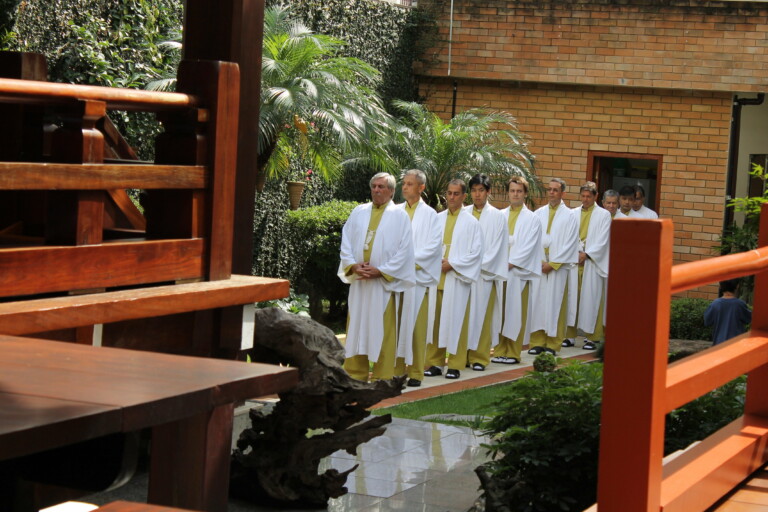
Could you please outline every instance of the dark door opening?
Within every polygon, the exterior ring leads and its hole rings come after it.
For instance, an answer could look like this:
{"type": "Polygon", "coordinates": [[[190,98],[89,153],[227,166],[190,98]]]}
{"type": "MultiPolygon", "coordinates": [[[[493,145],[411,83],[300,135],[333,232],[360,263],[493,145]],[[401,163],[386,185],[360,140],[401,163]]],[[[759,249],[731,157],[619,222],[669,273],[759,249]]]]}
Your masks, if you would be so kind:
{"type": "Polygon", "coordinates": [[[645,205],[649,208],[658,212],[661,169],[662,160],[660,155],[633,154],[601,152],[590,152],[588,173],[597,184],[600,200],[605,191],[611,189],[618,191],[624,186],[640,185],[644,188],[646,195],[645,205]]]}

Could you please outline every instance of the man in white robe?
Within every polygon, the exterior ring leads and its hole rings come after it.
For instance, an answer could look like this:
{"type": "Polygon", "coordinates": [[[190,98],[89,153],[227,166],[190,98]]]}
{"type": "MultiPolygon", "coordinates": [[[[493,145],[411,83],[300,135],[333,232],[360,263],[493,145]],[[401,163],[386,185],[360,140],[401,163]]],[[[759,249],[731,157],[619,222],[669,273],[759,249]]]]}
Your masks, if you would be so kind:
{"type": "Polygon", "coordinates": [[[531,297],[531,281],[540,279],[542,266],[541,224],[533,212],[526,207],[525,202],[528,195],[528,182],[523,178],[515,175],[508,183],[508,194],[510,205],[502,211],[508,226],[508,275],[503,287],[504,298],[503,303],[503,324],[498,344],[494,349],[494,355],[492,362],[506,364],[519,364],[523,346],[529,343],[532,304],[531,297]]]}
{"type": "Polygon", "coordinates": [[[619,218],[625,218],[626,216],[619,209],[619,194],[616,190],[609,189],[604,192],[602,200],[602,207],[608,211],[611,215],[612,219],[619,218]]]}
{"type": "Polygon", "coordinates": [[[658,214],[644,205],[645,195],[644,189],[640,184],[633,186],[635,193],[632,209],[640,218],[653,219],[658,219],[658,214]]]}
{"type": "Polygon", "coordinates": [[[484,247],[481,268],[481,278],[473,284],[472,294],[476,294],[476,299],[480,309],[470,328],[468,346],[468,360],[471,368],[476,371],[483,371],[490,362],[490,353],[492,346],[498,342],[498,337],[501,331],[502,315],[502,288],[507,276],[507,264],[508,252],[507,248],[508,232],[504,216],[500,211],[487,201],[491,188],[490,178],[483,174],[477,174],[470,179],[469,186],[472,205],[465,206],[465,210],[474,216],[479,222],[483,232],[484,247]]]}
{"type": "Polygon", "coordinates": [[[435,325],[432,342],[427,347],[426,364],[430,367],[424,372],[425,376],[436,376],[442,374],[447,352],[448,356],[448,368],[445,376],[449,379],[458,379],[467,359],[468,333],[478,309],[477,302],[471,293],[472,283],[480,278],[483,250],[482,230],[478,221],[462,208],[466,193],[466,184],[461,180],[455,179],[450,182],[446,193],[447,209],[438,214],[438,224],[441,230],[443,245],[443,257],[441,265],[441,278],[438,286],[435,325]]]}
{"type": "Polygon", "coordinates": [[[420,386],[424,375],[427,340],[431,340],[435,314],[437,286],[441,275],[442,253],[442,232],[438,227],[436,211],[420,199],[426,185],[426,176],[421,170],[411,169],[403,172],[402,185],[402,194],[405,201],[399,206],[410,216],[415,257],[415,271],[416,285],[403,292],[396,367],[396,375],[408,374],[407,386],[414,387],[420,386]]]}
{"type": "Polygon", "coordinates": [[[633,207],[635,195],[635,190],[633,186],[625,185],[619,191],[619,201],[620,207],[618,212],[625,216],[620,218],[640,218],[640,214],[634,211],[633,207]]]}
{"type": "Polygon", "coordinates": [[[340,257],[339,276],[342,281],[351,285],[348,300],[349,313],[345,346],[346,357],[344,367],[353,379],[368,381],[369,360],[374,362],[373,379],[389,379],[394,376],[397,332],[397,300],[399,294],[415,285],[415,264],[410,219],[404,210],[396,207],[391,200],[395,187],[395,178],[386,173],[377,173],[370,181],[372,202],[357,206],[343,227],[340,257]]]}
{"type": "Polygon", "coordinates": [[[562,179],[556,178],[550,181],[547,188],[548,204],[536,210],[536,215],[542,225],[542,245],[544,249],[544,259],[542,263],[542,278],[534,281],[531,337],[529,354],[537,355],[545,351],[555,354],[559,352],[561,344],[567,333],[567,326],[576,326],[578,291],[575,286],[568,286],[570,270],[575,267],[578,261],[578,226],[572,211],[565,204],[563,200],[566,184],[562,179]]]}
{"type": "Polygon", "coordinates": [[[579,244],[579,265],[572,273],[571,285],[576,285],[579,292],[577,325],[570,329],[567,337],[562,343],[562,347],[573,347],[577,328],[584,332],[585,342],[582,348],[586,350],[594,350],[604,336],[604,309],[607,285],[611,216],[609,212],[596,204],[597,188],[595,182],[586,182],[580,189],[581,206],[573,209],[574,214],[578,222],[579,244]]]}

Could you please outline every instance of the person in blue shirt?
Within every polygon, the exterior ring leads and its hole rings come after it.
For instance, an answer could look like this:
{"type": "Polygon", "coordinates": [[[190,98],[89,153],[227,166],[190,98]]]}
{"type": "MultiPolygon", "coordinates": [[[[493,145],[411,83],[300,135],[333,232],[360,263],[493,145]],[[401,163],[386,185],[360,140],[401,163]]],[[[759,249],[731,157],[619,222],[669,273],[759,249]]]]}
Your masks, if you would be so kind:
{"type": "Polygon", "coordinates": [[[713,345],[719,344],[745,332],[747,325],[751,323],[752,313],[745,302],[735,296],[740,279],[735,279],[719,282],[721,296],[710,304],[704,314],[704,325],[713,327],[713,345]]]}

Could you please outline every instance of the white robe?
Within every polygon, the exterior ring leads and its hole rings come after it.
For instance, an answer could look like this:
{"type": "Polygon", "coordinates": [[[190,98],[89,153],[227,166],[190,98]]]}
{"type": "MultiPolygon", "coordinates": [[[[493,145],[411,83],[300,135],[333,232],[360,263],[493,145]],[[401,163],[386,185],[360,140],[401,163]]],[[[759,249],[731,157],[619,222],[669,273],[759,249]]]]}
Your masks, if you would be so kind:
{"type": "MultiPolygon", "coordinates": [[[[578,225],[571,210],[562,201],[555,214],[549,234],[547,234],[547,227],[549,216],[549,205],[545,205],[536,210],[535,214],[539,220],[542,228],[542,248],[549,248],[549,255],[546,261],[563,263],[559,270],[555,270],[543,275],[541,279],[532,281],[532,295],[534,302],[531,331],[544,330],[547,336],[553,337],[557,335],[558,318],[570,271],[578,263],[578,225]]],[[[575,326],[578,295],[578,289],[571,285],[568,289],[566,322],[568,326],[575,326]]]]}
{"type": "MultiPolygon", "coordinates": [[[[508,237],[508,264],[513,264],[514,268],[508,270],[505,304],[504,323],[501,334],[507,338],[514,340],[518,337],[522,328],[522,293],[526,284],[532,280],[538,281],[541,275],[541,264],[543,257],[541,241],[542,230],[541,225],[533,212],[523,205],[516,222],[513,234],[508,237]]],[[[528,327],[524,334],[523,345],[528,344],[530,338],[533,300],[529,286],[529,297],[527,311],[528,327]]],[[[502,211],[508,226],[510,208],[508,207],[502,211]]]]}
{"type": "Polygon", "coordinates": [[[617,210],[614,216],[613,217],[614,220],[617,219],[627,218],[628,216],[621,212],[621,210],[617,210]]]}
{"type": "MultiPolygon", "coordinates": [[[[504,215],[488,202],[482,210],[479,221],[483,234],[483,261],[481,265],[481,278],[474,283],[472,292],[476,297],[479,311],[469,329],[468,350],[477,350],[485,316],[484,314],[494,283],[496,283],[496,298],[490,326],[490,334],[494,344],[498,344],[498,336],[501,331],[502,286],[502,282],[506,280],[508,266],[507,262],[508,252],[507,248],[508,230],[504,215]]],[[[472,216],[474,205],[469,205],[463,209],[472,216]]]]}
{"type": "Polygon", "coordinates": [[[351,284],[348,298],[349,318],[345,348],[347,358],[357,355],[367,355],[370,361],[376,362],[380,353],[384,334],[383,316],[392,292],[403,292],[415,285],[415,267],[410,217],[391,201],[387,205],[375,234],[371,251],[370,264],[394,279],[390,282],[383,278],[364,280],[357,279],[355,274],[345,275],[345,269],[350,265],[364,263],[364,247],[371,215],[372,203],[367,203],[356,207],[343,227],[338,275],[343,282],[351,284]]]}
{"type": "MultiPolygon", "coordinates": [[[[483,255],[483,241],[482,230],[478,221],[470,214],[463,210],[460,210],[452,235],[448,261],[454,269],[446,273],[443,294],[438,339],[438,347],[447,349],[449,354],[457,354],[459,339],[468,301],[470,305],[469,316],[469,325],[471,326],[478,311],[478,305],[475,297],[471,292],[471,285],[480,278],[483,255]]],[[[441,234],[441,240],[444,233],[447,217],[448,209],[438,214],[438,223],[441,234]]]]}
{"type": "MultiPolygon", "coordinates": [[[[436,304],[436,293],[441,273],[442,249],[442,232],[439,228],[437,221],[437,212],[421,199],[413,215],[411,223],[415,260],[415,264],[421,268],[415,270],[416,285],[403,292],[402,312],[399,330],[397,356],[405,359],[405,364],[409,365],[413,364],[413,329],[427,289],[429,289],[428,300],[428,314],[426,340],[432,341],[436,304]]],[[[405,202],[397,206],[405,211],[405,202]]]]}
{"type": "MultiPolygon", "coordinates": [[[[610,238],[611,214],[606,210],[596,205],[590,217],[585,246],[579,248],[588,254],[589,258],[585,260],[579,301],[578,326],[584,333],[594,333],[600,304],[604,302],[607,284],[610,238]]],[[[580,229],[581,215],[581,208],[579,207],[573,210],[580,229]]],[[[578,274],[576,274],[576,283],[578,283],[578,274]]],[[[605,319],[605,314],[603,318],[603,326],[605,319]]]]}
{"type": "Polygon", "coordinates": [[[650,209],[643,205],[640,209],[636,211],[633,209],[630,213],[629,217],[635,217],[649,219],[658,219],[658,214],[654,211],[650,209]]]}

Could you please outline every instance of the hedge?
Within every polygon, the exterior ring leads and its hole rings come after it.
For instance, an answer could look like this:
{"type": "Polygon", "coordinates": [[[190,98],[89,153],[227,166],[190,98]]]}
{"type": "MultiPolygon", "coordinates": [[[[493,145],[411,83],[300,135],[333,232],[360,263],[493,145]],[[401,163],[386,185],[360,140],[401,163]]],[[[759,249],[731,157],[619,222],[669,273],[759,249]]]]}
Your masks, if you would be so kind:
{"type": "Polygon", "coordinates": [[[336,319],[344,315],[342,304],[347,300],[348,286],[342,283],[337,275],[338,270],[342,228],[352,211],[359,203],[334,200],[320,205],[288,212],[286,223],[292,238],[291,244],[294,249],[294,264],[299,265],[302,269],[293,285],[298,291],[309,294],[310,315],[318,320],[322,312],[322,298],[330,301],[330,316],[336,319]]]}
{"type": "Polygon", "coordinates": [[[670,323],[670,339],[698,340],[712,340],[712,327],[705,327],[703,316],[705,311],[710,303],[708,300],[696,298],[683,298],[672,300],[671,304],[670,323]]]}

